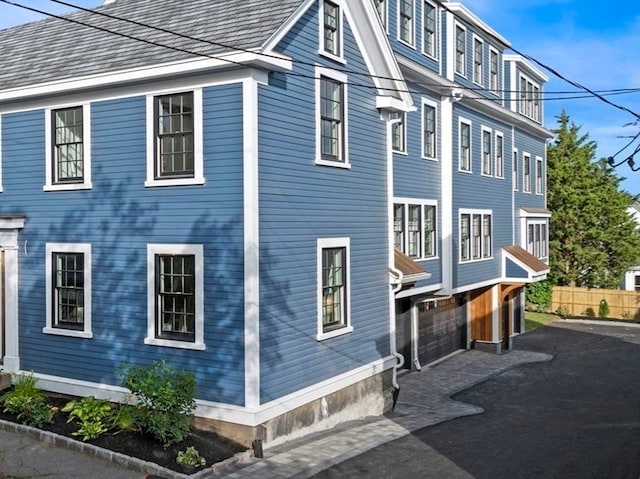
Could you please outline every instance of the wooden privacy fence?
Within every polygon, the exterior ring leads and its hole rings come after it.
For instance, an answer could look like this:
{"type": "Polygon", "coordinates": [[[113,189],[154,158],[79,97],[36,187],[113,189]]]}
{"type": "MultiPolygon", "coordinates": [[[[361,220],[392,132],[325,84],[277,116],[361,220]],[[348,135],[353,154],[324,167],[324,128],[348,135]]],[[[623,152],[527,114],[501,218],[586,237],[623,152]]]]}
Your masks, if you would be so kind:
{"type": "Polygon", "coordinates": [[[640,319],[640,293],[636,292],[617,290],[554,286],[552,290],[552,299],[551,310],[555,312],[560,310],[564,314],[572,316],[576,316],[599,317],[599,311],[600,303],[603,299],[607,302],[609,310],[607,317],[631,320],[632,319],[636,320],[640,319]]]}

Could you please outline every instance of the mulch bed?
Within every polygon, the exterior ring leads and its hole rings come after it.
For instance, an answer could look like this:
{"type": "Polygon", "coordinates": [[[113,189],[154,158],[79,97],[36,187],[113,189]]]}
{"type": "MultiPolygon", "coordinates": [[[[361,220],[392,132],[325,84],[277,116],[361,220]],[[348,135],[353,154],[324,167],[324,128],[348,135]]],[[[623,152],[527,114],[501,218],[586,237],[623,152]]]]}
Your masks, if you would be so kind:
{"type": "MultiPolygon", "coordinates": [[[[177,463],[176,459],[179,451],[183,451],[190,446],[194,446],[200,454],[206,461],[206,465],[195,470],[199,470],[234,456],[235,454],[247,450],[243,446],[212,432],[194,429],[189,437],[183,442],[164,448],[162,444],[154,438],[146,434],[126,431],[105,433],[94,440],[86,441],[87,443],[132,457],[147,461],[177,472],[188,474],[194,473],[194,469],[186,469],[177,463]]],[[[71,435],[80,427],[73,422],[67,424],[68,414],[58,411],[54,416],[53,423],[43,426],[41,429],[81,441],[81,437],[71,435]]],[[[67,402],[79,398],[51,393],[47,393],[52,406],[62,409],[67,402]]],[[[14,415],[3,412],[0,405],[0,419],[19,423],[14,415]]]]}

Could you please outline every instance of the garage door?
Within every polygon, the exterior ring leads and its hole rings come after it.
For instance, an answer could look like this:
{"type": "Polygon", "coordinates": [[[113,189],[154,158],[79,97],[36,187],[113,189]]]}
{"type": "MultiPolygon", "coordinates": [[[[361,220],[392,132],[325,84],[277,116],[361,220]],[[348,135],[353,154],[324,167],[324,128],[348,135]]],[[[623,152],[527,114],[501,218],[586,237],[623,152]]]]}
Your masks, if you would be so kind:
{"type": "Polygon", "coordinates": [[[442,299],[418,304],[418,355],[421,366],[430,363],[460,349],[465,349],[467,342],[467,330],[466,309],[464,301],[459,301],[455,298],[442,299]]]}

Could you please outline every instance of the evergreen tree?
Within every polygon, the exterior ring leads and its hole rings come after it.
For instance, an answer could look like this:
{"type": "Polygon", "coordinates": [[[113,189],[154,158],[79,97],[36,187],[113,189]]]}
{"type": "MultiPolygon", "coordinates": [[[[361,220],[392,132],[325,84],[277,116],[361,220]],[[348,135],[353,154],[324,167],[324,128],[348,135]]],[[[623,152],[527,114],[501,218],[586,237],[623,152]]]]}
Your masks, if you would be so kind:
{"type": "Polygon", "coordinates": [[[555,141],[549,146],[547,156],[548,207],[552,214],[550,222],[550,277],[552,284],[609,288],[617,288],[620,284],[624,273],[632,266],[640,265],[640,229],[627,210],[638,199],[620,188],[621,179],[604,159],[594,162],[596,143],[588,140],[588,135],[580,135],[580,128],[571,122],[565,111],[558,118],[555,141]]]}

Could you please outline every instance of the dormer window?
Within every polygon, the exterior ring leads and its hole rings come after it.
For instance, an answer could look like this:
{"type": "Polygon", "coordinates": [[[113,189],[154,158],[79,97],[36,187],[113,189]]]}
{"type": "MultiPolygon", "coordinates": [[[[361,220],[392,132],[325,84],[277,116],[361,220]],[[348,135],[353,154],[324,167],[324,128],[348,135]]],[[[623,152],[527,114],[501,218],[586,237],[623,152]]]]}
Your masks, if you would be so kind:
{"type": "Polygon", "coordinates": [[[541,118],[540,97],[540,86],[522,74],[519,81],[519,113],[539,123],[541,118]]]}

